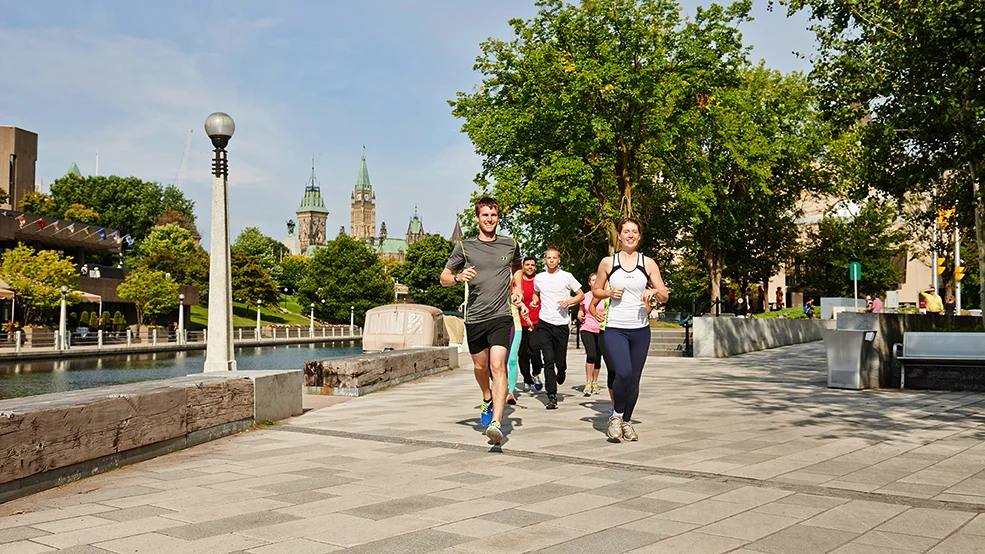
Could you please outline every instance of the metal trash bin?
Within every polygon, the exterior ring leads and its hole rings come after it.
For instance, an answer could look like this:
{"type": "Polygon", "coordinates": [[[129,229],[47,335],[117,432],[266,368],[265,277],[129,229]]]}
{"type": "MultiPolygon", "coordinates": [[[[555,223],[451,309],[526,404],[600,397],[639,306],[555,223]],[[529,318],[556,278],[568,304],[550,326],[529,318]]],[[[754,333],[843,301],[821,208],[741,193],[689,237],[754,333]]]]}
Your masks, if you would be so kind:
{"type": "Polygon", "coordinates": [[[822,329],[822,335],[826,348],[829,388],[860,389],[865,388],[862,377],[862,371],[867,363],[869,356],[873,351],[872,343],[875,339],[876,331],[866,330],[850,330],[822,329]]]}

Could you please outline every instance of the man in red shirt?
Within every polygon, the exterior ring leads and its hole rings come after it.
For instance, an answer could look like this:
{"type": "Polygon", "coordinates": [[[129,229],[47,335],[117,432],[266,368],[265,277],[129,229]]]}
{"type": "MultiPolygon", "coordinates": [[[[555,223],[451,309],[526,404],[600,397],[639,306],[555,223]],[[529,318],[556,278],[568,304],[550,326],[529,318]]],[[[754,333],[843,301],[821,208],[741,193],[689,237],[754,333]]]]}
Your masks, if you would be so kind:
{"type": "Polygon", "coordinates": [[[537,259],[529,255],[523,260],[522,269],[522,277],[523,303],[529,310],[529,315],[525,319],[521,314],[522,334],[521,343],[519,347],[518,362],[524,381],[523,391],[541,390],[543,386],[541,375],[543,366],[539,341],[534,331],[539,320],[540,304],[534,289],[534,278],[537,272],[537,259]],[[534,370],[531,374],[531,364],[534,370]]]}

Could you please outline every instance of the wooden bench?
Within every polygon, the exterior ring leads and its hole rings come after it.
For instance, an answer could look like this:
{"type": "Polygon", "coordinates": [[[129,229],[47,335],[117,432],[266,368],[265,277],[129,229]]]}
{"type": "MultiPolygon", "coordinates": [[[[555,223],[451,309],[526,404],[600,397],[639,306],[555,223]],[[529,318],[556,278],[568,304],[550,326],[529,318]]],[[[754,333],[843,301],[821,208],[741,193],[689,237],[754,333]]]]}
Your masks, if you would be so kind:
{"type": "Polygon", "coordinates": [[[975,332],[911,332],[904,333],[903,343],[895,343],[893,349],[893,356],[901,367],[900,389],[905,387],[906,366],[934,367],[939,366],[985,368],[985,333],[975,332]]]}

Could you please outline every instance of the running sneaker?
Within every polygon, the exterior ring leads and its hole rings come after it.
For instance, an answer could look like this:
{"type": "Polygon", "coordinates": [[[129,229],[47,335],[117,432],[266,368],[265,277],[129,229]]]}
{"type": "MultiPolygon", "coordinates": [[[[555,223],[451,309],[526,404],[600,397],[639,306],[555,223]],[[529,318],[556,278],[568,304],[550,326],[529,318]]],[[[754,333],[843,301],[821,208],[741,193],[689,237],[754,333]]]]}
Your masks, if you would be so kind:
{"type": "Polygon", "coordinates": [[[614,414],[609,418],[607,434],[609,438],[615,441],[620,441],[623,437],[623,433],[624,425],[620,416],[614,414]]]}
{"type": "Polygon", "coordinates": [[[558,407],[557,400],[555,395],[548,395],[548,402],[546,406],[546,409],[551,410],[557,409],[558,407]]]}
{"type": "Polygon", "coordinates": [[[523,392],[528,393],[532,390],[533,385],[532,384],[524,383],[523,388],[523,392]]]}
{"type": "Polygon", "coordinates": [[[488,439],[488,443],[492,445],[499,444],[502,440],[504,435],[502,431],[500,422],[496,421],[492,421],[490,425],[487,428],[485,433],[488,439]]]}
{"type": "Polygon", "coordinates": [[[592,383],[588,382],[584,385],[584,397],[590,397],[592,393],[593,388],[592,383]]]}
{"type": "Polygon", "coordinates": [[[599,385],[596,381],[594,384],[593,382],[593,388],[592,393],[596,395],[599,394],[599,385]]]}
{"type": "Polygon", "coordinates": [[[517,402],[513,393],[509,393],[507,397],[507,404],[511,405],[515,405],[517,402]]]}
{"type": "Polygon", "coordinates": [[[493,411],[493,406],[492,399],[488,400],[483,400],[480,406],[480,421],[481,425],[486,426],[490,425],[492,423],[493,411]]]}
{"type": "Polygon", "coordinates": [[[543,383],[540,375],[536,375],[533,377],[534,383],[533,385],[536,390],[536,391],[540,391],[543,387],[543,383]]]}
{"type": "Polygon", "coordinates": [[[566,375],[565,371],[558,371],[556,376],[558,385],[563,385],[565,381],[566,375]]]}
{"type": "Polygon", "coordinates": [[[623,440],[632,441],[638,441],[639,438],[638,435],[630,422],[624,422],[621,424],[621,428],[622,436],[623,440]]]}

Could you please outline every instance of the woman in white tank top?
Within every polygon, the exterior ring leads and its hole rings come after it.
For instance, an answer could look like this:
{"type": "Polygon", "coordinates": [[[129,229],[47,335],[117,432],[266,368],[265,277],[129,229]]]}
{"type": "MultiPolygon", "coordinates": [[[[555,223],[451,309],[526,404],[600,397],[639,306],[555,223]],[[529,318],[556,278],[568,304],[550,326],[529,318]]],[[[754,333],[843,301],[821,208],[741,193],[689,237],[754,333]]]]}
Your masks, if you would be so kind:
{"type": "Polygon", "coordinates": [[[638,399],[640,380],[650,341],[650,332],[647,307],[653,298],[664,303],[670,297],[655,262],[637,251],[642,228],[636,220],[625,218],[618,223],[618,228],[621,251],[602,259],[597,272],[598,278],[593,288],[594,302],[609,297],[610,303],[605,317],[606,321],[605,345],[612,362],[615,379],[613,388],[614,408],[609,420],[608,435],[613,441],[639,439],[631,423],[632,414],[638,399]]]}

